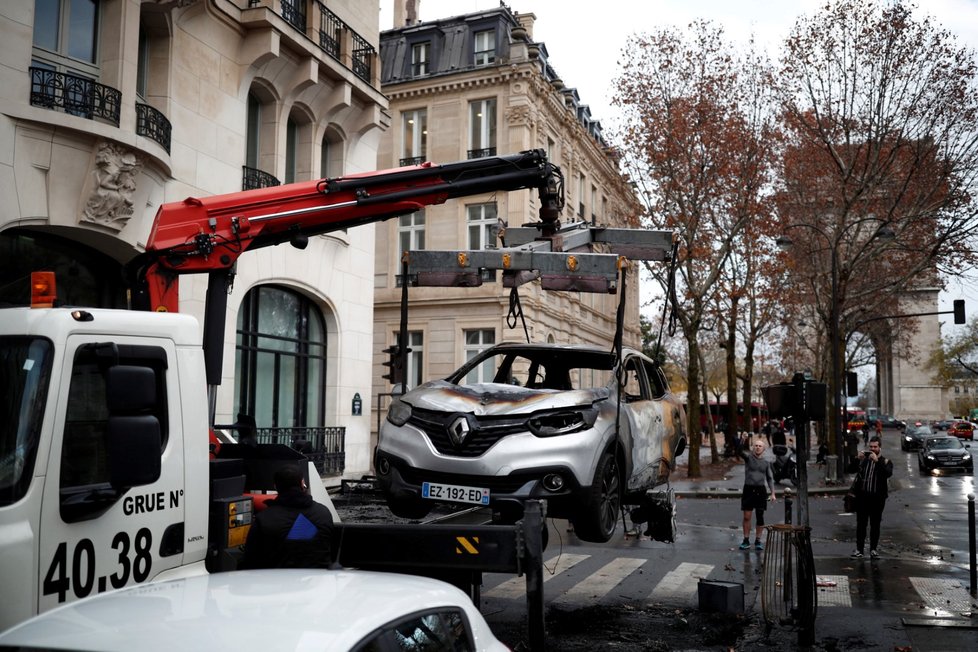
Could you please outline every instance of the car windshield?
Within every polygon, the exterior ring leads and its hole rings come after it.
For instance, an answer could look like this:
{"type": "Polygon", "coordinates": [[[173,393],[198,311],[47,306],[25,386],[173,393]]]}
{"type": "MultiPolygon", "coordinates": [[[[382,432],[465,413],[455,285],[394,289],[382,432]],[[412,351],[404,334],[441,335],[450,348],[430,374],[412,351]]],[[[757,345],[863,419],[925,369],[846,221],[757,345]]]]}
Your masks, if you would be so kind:
{"type": "Polygon", "coordinates": [[[910,429],[910,434],[921,435],[926,435],[933,434],[931,427],[927,425],[921,425],[919,426],[915,426],[910,429]]]}
{"type": "Polygon", "coordinates": [[[566,390],[604,386],[612,380],[614,358],[608,351],[601,351],[554,349],[528,347],[524,349],[507,348],[487,351],[472,358],[469,362],[447,379],[455,384],[500,383],[538,389],[566,390]]]}
{"type": "Polygon", "coordinates": [[[0,385],[3,389],[0,398],[0,506],[14,503],[24,495],[32,475],[51,372],[52,345],[50,341],[42,338],[21,336],[0,336],[0,385]]]}
{"type": "Polygon", "coordinates": [[[952,438],[942,438],[944,437],[928,440],[927,447],[932,450],[959,449],[963,448],[963,444],[958,439],[952,438]]]}

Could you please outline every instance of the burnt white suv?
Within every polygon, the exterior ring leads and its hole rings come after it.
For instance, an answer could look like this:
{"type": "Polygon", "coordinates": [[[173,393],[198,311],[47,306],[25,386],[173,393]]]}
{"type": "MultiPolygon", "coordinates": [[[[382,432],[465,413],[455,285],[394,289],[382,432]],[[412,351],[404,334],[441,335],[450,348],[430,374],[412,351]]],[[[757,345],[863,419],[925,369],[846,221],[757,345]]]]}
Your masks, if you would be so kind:
{"type": "MultiPolygon", "coordinates": [[[[485,350],[445,379],[425,383],[392,402],[375,451],[375,470],[389,506],[398,517],[422,518],[437,501],[492,506],[497,512],[520,515],[525,499],[547,499],[547,515],[571,520],[579,539],[603,543],[614,535],[622,505],[648,506],[652,489],[665,483],[686,443],[683,404],[671,393],[660,366],[636,350],[624,349],[620,361],[610,351],[586,346],[504,343],[485,350]]],[[[673,519],[672,504],[658,510],[636,510],[673,519]]]]}

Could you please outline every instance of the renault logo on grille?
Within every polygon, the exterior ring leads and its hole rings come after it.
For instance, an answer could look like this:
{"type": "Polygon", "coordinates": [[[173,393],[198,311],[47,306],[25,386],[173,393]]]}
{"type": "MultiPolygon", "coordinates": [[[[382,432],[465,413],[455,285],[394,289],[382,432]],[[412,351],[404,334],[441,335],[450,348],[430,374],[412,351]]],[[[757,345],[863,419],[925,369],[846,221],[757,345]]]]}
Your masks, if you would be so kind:
{"type": "Polygon", "coordinates": [[[461,415],[452,421],[448,429],[448,432],[453,442],[457,446],[461,447],[472,429],[467,416],[461,415]]]}

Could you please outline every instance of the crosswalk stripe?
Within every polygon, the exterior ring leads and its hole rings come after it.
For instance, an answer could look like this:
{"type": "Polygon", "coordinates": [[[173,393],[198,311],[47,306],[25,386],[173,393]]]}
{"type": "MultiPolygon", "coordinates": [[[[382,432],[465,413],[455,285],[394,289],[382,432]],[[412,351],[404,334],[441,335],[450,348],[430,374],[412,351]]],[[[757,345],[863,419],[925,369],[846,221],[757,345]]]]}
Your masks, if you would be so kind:
{"type": "Polygon", "coordinates": [[[816,575],[816,581],[817,603],[818,607],[852,607],[849,577],[844,575],[816,575]]]}
{"type": "Polygon", "coordinates": [[[683,562],[675,569],[669,572],[660,580],[651,593],[649,600],[654,601],[666,599],[680,599],[684,600],[692,598],[697,593],[697,584],[696,580],[707,577],[714,567],[714,565],[683,562]]]}
{"type": "MultiPolygon", "coordinates": [[[[590,557],[590,555],[563,553],[544,562],[543,582],[547,582],[554,577],[568,570],[582,561],[590,557]]],[[[504,582],[490,590],[483,593],[484,597],[511,599],[515,599],[523,597],[526,591],[526,577],[516,577],[504,582]]]]}
{"type": "Polygon", "coordinates": [[[571,588],[552,602],[557,604],[566,603],[597,602],[613,589],[622,580],[645,563],[647,559],[618,557],[571,588]]]}
{"type": "Polygon", "coordinates": [[[960,581],[951,579],[926,578],[922,577],[909,577],[911,583],[926,605],[940,615],[957,615],[963,612],[973,612],[973,601],[968,591],[960,581]]]}

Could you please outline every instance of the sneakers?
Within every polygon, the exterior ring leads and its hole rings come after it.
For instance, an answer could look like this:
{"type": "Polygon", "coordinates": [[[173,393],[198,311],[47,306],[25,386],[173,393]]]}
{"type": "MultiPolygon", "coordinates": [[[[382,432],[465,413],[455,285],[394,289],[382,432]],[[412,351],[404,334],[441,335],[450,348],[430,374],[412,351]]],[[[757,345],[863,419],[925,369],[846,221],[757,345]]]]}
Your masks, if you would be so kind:
{"type": "Polygon", "coordinates": [[[748,550],[750,547],[750,542],[748,538],[744,538],[742,542],[739,547],[742,550],[748,550]]]}
{"type": "Polygon", "coordinates": [[[762,542],[758,539],[756,539],[754,543],[755,550],[759,551],[763,551],[764,550],[764,546],[762,542]]]}
{"type": "Polygon", "coordinates": [[[879,554],[877,550],[874,549],[870,551],[870,557],[874,559],[879,558],[879,554]]]}
{"type": "Polygon", "coordinates": [[[849,557],[858,559],[859,558],[863,558],[864,556],[863,552],[859,550],[854,550],[849,557]]]}

